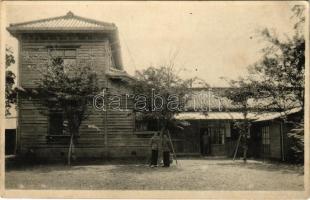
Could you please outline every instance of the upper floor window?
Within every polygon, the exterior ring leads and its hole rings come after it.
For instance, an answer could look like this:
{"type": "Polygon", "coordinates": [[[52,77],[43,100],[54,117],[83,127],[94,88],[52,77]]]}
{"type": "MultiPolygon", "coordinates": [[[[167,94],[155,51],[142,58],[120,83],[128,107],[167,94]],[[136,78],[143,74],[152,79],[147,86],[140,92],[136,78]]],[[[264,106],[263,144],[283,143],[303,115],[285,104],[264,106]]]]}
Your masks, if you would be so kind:
{"type": "Polygon", "coordinates": [[[53,59],[57,58],[58,60],[59,58],[62,63],[64,67],[64,71],[66,72],[70,71],[70,68],[76,66],[76,49],[60,48],[50,48],[49,50],[49,54],[53,59]]]}

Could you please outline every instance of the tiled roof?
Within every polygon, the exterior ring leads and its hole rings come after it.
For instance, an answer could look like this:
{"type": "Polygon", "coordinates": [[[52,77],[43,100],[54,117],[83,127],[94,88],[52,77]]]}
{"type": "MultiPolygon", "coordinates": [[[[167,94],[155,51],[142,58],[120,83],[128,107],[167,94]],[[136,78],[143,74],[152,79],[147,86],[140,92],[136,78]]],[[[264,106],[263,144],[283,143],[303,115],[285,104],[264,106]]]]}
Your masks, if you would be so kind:
{"type": "MultiPolygon", "coordinates": [[[[234,103],[228,98],[226,97],[226,93],[234,88],[196,88],[191,92],[189,100],[187,103],[186,107],[188,111],[218,111],[219,109],[223,111],[238,111],[242,110],[241,105],[234,103]]],[[[263,99],[248,99],[248,109],[253,110],[279,111],[279,106],[272,104],[273,100],[272,98],[267,98],[263,99]]],[[[287,101],[280,107],[285,107],[285,104],[287,109],[290,109],[301,106],[297,103],[299,102],[287,101]]]]}
{"type": "Polygon", "coordinates": [[[186,108],[189,110],[199,111],[203,110],[208,111],[212,110],[213,111],[219,110],[219,109],[224,111],[229,110],[238,110],[239,106],[238,105],[234,105],[228,98],[223,96],[222,93],[223,93],[229,88],[212,88],[206,89],[208,88],[204,89],[200,89],[196,90],[195,89],[191,92],[189,100],[186,105],[186,108]]]}
{"type": "MultiPolygon", "coordinates": [[[[179,120],[200,120],[198,119],[204,120],[208,119],[211,120],[215,120],[213,119],[220,120],[240,120],[244,119],[243,113],[239,112],[210,112],[206,113],[200,112],[183,112],[176,115],[175,118],[179,120]]],[[[253,113],[251,113],[249,117],[251,119],[255,118],[255,114],[253,113]]]]}
{"type": "Polygon", "coordinates": [[[67,14],[63,16],[44,19],[26,22],[21,23],[11,24],[8,28],[9,32],[14,32],[31,31],[75,31],[112,31],[117,29],[117,27],[112,23],[103,22],[95,20],[82,17],[75,15],[70,11],[67,14]]]}
{"type": "MultiPolygon", "coordinates": [[[[205,112],[207,113],[199,112],[183,112],[176,115],[175,118],[179,120],[240,120],[244,119],[244,116],[242,112],[205,112]]],[[[247,116],[248,119],[253,120],[255,121],[253,122],[258,122],[272,120],[283,117],[283,116],[293,114],[301,111],[301,110],[300,106],[299,108],[295,108],[287,111],[285,112],[264,112],[260,113],[254,112],[249,112],[247,116]]]]}
{"type": "Polygon", "coordinates": [[[120,47],[117,28],[115,24],[99,21],[78,16],[74,14],[70,11],[65,15],[63,16],[44,19],[26,22],[20,23],[11,24],[7,29],[12,35],[16,37],[20,34],[25,33],[107,33],[107,35],[111,41],[111,46],[113,54],[115,61],[116,68],[123,69],[120,47]]]}
{"type": "Polygon", "coordinates": [[[296,107],[298,108],[295,108],[288,110],[284,112],[275,112],[263,115],[260,115],[258,119],[254,121],[257,122],[266,121],[275,119],[280,118],[284,116],[297,113],[301,111],[303,109],[300,107],[296,107]]]}

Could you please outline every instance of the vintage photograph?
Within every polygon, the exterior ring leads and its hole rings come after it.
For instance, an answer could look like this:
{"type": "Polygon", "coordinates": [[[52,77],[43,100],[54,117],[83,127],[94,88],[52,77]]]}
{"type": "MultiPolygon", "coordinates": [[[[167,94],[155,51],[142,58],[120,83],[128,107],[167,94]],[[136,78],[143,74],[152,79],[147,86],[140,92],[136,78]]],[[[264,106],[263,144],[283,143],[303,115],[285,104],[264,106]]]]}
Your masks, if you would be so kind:
{"type": "Polygon", "coordinates": [[[307,104],[306,77],[308,72],[306,47],[308,36],[308,3],[295,1],[188,2],[116,2],[87,1],[81,2],[68,1],[44,2],[3,1],[1,10],[2,40],[1,45],[5,51],[5,74],[5,106],[4,165],[4,190],[89,190],[154,191],[305,191],[305,122],[307,104]]]}

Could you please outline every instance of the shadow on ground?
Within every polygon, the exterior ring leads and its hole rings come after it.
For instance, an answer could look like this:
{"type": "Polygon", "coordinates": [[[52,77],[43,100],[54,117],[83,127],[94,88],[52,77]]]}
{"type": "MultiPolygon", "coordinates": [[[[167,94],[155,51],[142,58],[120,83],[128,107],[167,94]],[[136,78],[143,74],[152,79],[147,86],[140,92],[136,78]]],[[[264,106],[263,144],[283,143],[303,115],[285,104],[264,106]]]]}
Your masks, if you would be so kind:
{"type": "Polygon", "coordinates": [[[296,172],[300,175],[304,175],[304,169],[302,165],[297,165],[284,163],[273,161],[250,161],[245,163],[242,161],[233,161],[235,162],[223,163],[217,163],[217,165],[222,166],[241,167],[249,169],[258,170],[271,171],[275,171],[280,172],[285,174],[289,173],[296,174],[296,172]]]}

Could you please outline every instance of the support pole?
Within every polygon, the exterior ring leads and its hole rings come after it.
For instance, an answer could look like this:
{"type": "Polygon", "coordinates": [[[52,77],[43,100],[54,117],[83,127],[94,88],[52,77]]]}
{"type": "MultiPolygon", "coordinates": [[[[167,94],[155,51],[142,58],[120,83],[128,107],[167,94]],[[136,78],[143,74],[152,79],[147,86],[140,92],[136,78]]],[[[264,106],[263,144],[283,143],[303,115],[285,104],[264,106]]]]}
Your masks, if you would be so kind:
{"type": "Polygon", "coordinates": [[[68,158],[67,163],[70,167],[71,163],[72,152],[73,144],[73,139],[74,135],[72,134],[70,138],[70,141],[68,153],[68,158]]]}
{"type": "Polygon", "coordinates": [[[106,82],[106,88],[104,96],[104,100],[105,114],[104,121],[105,119],[104,134],[104,142],[105,156],[107,159],[108,155],[108,126],[107,128],[108,124],[108,98],[107,94],[108,96],[108,79],[106,82]]]}
{"type": "Polygon", "coordinates": [[[233,160],[234,161],[236,157],[238,151],[241,138],[242,135],[240,133],[239,136],[235,150],[233,160]]]}
{"type": "Polygon", "coordinates": [[[169,139],[172,149],[174,157],[176,161],[177,166],[178,164],[178,163],[175,151],[173,145],[170,134],[169,130],[167,131],[169,139]]]}

